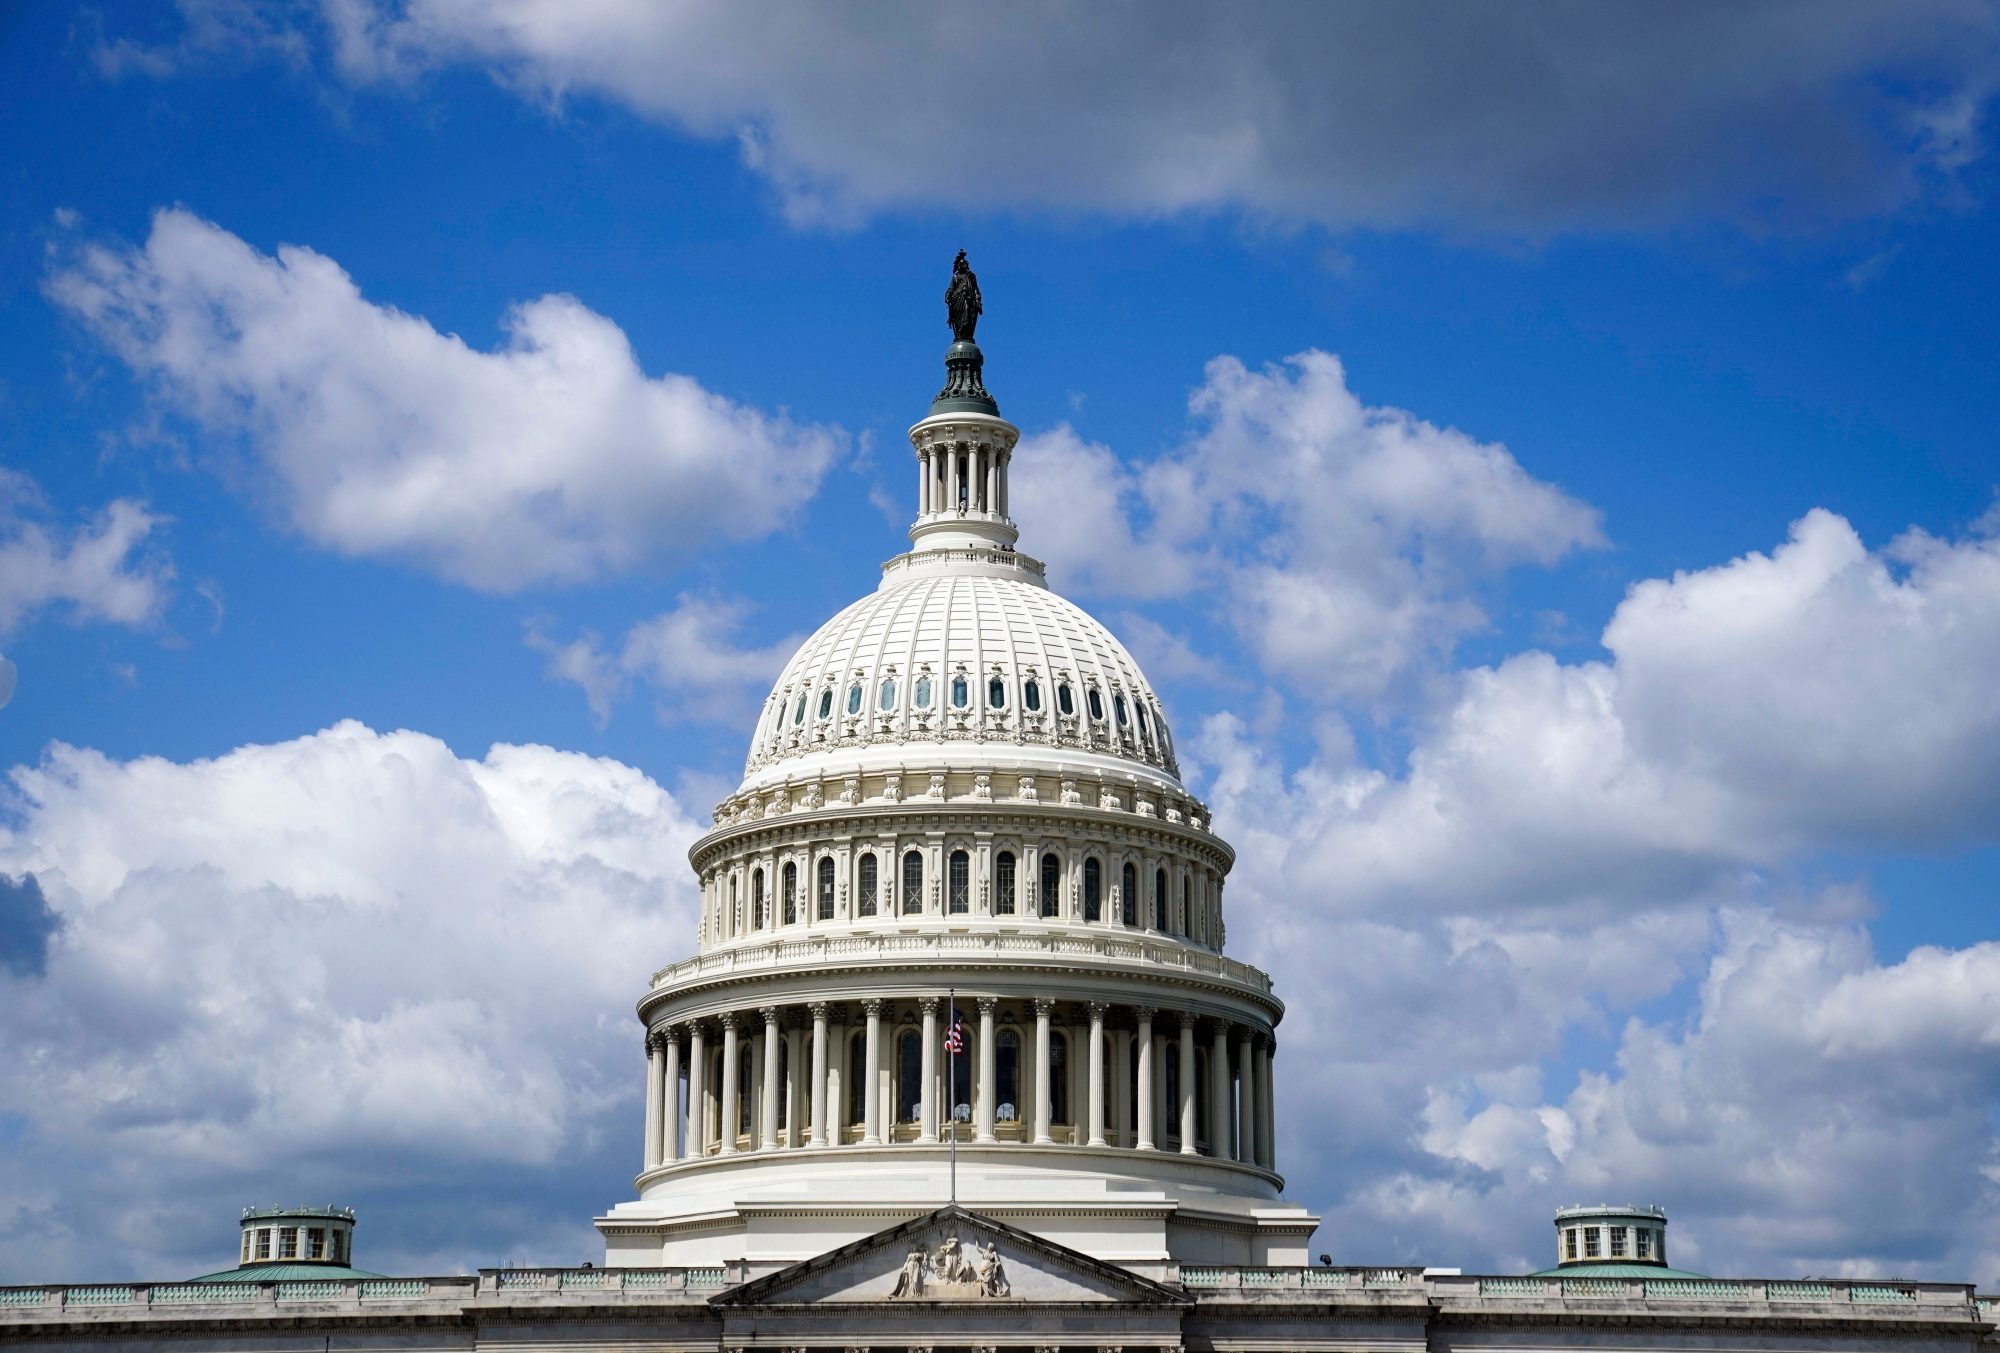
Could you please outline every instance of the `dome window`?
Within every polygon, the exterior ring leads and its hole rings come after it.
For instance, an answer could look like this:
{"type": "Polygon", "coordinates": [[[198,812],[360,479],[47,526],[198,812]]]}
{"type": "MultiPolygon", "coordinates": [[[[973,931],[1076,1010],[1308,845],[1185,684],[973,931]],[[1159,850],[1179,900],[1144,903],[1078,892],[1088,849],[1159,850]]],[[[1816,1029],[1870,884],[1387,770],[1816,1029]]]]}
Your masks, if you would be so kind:
{"type": "Polygon", "coordinates": [[[1015,913],[1016,863],[1014,855],[1008,851],[1000,851],[995,859],[994,911],[996,915],[1011,915],[1015,913]]]}
{"type": "Polygon", "coordinates": [[[764,874],[762,868],[753,870],[751,880],[752,908],[752,928],[760,930],[765,928],[768,922],[766,902],[764,874]]]}
{"type": "Polygon", "coordinates": [[[1114,695],[1114,707],[1117,725],[1122,728],[1128,724],[1128,711],[1126,701],[1123,695],[1114,695]]]}
{"type": "Polygon", "coordinates": [[[901,911],[906,915],[920,913],[923,908],[923,856],[918,850],[909,850],[903,858],[901,911]]]}
{"type": "Polygon", "coordinates": [[[1091,719],[1095,722],[1102,722],[1105,718],[1101,692],[1094,686],[1087,689],[1087,703],[1091,719]]]}
{"type": "Polygon", "coordinates": [[[783,923],[787,925],[794,924],[797,920],[797,868],[795,863],[788,861],[783,868],[781,877],[782,913],[783,923]]]}
{"type": "Polygon", "coordinates": [[[1154,885],[1153,914],[1153,928],[1164,933],[1168,928],[1168,887],[1166,871],[1162,868],[1156,870],[1154,885]]]}
{"type": "Polygon", "coordinates": [[[969,707],[969,683],[964,675],[960,674],[954,677],[951,684],[951,700],[954,708],[963,709],[969,707]]]}
{"type": "Polygon", "coordinates": [[[988,702],[989,708],[996,709],[1004,708],[1006,703],[1006,692],[1003,680],[998,676],[994,676],[989,680],[988,693],[988,702]]]}
{"type": "Polygon", "coordinates": [[[1141,733],[1149,742],[1151,739],[1151,729],[1145,705],[1141,702],[1135,702],[1134,709],[1137,721],[1141,733]]]}
{"type": "Polygon", "coordinates": [[[1060,909],[1060,861],[1054,853],[1042,852],[1040,859],[1040,876],[1039,907],[1040,915],[1045,918],[1058,917],[1060,909]]]}
{"type": "Polygon", "coordinates": [[[1074,700],[1072,689],[1068,682],[1060,683],[1057,690],[1058,707],[1061,714],[1067,716],[1073,716],[1075,712],[1074,700]]]}
{"type": "Polygon", "coordinates": [[[969,856],[964,850],[951,852],[948,862],[948,912],[955,914],[969,913],[969,856]]]}
{"type": "Polygon", "coordinates": [[[886,677],[880,683],[878,699],[878,709],[883,712],[889,712],[893,710],[896,698],[896,682],[894,677],[886,677]]]}
{"type": "Polygon", "coordinates": [[[833,695],[831,688],[822,691],[817,710],[817,718],[822,721],[826,720],[831,714],[833,695]]]}
{"type": "Polygon", "coordinates": [[[1137,909],[1137,877],[1134,865],[1128,862],[1123,867],[1121,878],[1120,912],[1122,924],[1129,928],[1138,924],[1137,909]]]}
{"type": "Polygon", "coordinates": [[[801,692],[796,701],[792,721],[795,726],[802,724],[804,719],[807,700],[807,696],[801,692]]]}
{"type": "Polygon", "coordinates": [[[860,712],[863,701],[863,689],[861,683],[856,682],[851,685],[847,695],[846,710],[849,715],[855,715],[860,712]]]}
{"type": "Polygon", "coordinates": [[[1100,863],[1094,856],[1083,861],[1083,919],[1087,922],[1098,922],[1102,917],[1102,872],[1100,863]]]}
{"type": "Polygon", "coordinates": [[[1042,705],[1039,684],[1035,679],[1031,678],[1024,683],[1024,707],[1031,712],[1040,712],[1042,705]]]}
{"type": "Polygon", "coordinates": [[[835,864],[831,856],[822,856],[817,866],[817,920],[829,921],[835,918],[835,864]]]}
{"type": "Polygon", "coordinates": [[[930,677],[925,675],[917,678],[914,688],[914,705],[920,709],[927,709],[931,707],[932,689],[930,677]]]}
{"type": "Polygon", "coordinates": [[[873,916],[877,914],[879,879],[879,867],[876,855],[871,852],[862,854],[859,863],[859,886],[856,911],[859,916],[873,916]]]}

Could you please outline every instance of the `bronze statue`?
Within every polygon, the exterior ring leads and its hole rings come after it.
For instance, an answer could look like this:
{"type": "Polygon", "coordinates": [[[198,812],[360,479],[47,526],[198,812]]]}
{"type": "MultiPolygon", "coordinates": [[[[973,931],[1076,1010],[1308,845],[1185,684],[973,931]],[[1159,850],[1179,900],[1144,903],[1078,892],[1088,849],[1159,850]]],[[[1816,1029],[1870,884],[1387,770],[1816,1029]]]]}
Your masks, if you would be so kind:
{"type": "Polygon", "coordinates": [[[961,249],[957,254],[953,267],[953,274],[945,294],[949,326],[956,341],[973,342],[977,322],[983,311],[982,299],[976,276],[970,268],[965,251],[961,249]]]}

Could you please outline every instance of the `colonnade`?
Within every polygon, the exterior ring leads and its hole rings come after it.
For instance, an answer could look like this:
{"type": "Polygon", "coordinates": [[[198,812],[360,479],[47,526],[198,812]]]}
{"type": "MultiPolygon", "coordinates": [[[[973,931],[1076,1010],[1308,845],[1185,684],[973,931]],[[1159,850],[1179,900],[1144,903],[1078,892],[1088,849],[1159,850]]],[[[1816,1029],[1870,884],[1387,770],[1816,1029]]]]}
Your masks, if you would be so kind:
{"type": "Polygon", "coordinates": [[[944,997],[773,1005],[656,1027],[649,1033],[644,1165],[648,1171],[676,1161],[847,1144],[938,1143],[954,1132],[961,1143],[1107,1147],[1197,1155],[1275,1169],[1271,1070],[1276,1040],[1263,1026],[1148,1006],[970,994],[948,1007],[944,997]],[[955,1010],[965,1047],[955,1066],[945,1051],[945,1037],[955,1010]]]}
{"type": "Polygon", "coordinates": [[[919,518],[937,513],[954,513],[961,510],[1006,518],[1008,505],[1006,465],[1011,452],[1001,446],[980,443],[940,444],[919,450],[920,472],[919,518]]]}

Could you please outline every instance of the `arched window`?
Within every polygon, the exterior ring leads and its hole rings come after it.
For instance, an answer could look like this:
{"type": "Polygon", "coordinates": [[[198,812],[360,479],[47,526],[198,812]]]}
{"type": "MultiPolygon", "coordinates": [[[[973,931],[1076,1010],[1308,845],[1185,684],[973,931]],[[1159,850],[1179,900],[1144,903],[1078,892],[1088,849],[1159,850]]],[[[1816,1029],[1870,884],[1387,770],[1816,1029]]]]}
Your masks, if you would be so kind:
{"type": "Polygon", "coordinates": [[[870,852],[862,854],[859,864],[859,895],[857,901],[857,914],[863,916],[876,916],[879,882],[879,868],[876,855],[870,852]]]}
{"type": "Polygon", "coordinates": [[[829,717],[832,709],[833,693],[831,688],[822,690],[817,711],[817,719],[824,720],[829,717]]]}
{"type": "Polygon", "coordinates": [[[995,1053],[996,1101],[996,1122],[1016,1122],[1019,1116],[1020,1092],[1020,1035],[1012,1029],[1003,1029],[997,1035],[995,1053]]]}
{"type": "Polygon", "coordinates": [[[948,909],[950,913],[961,914],[969,912],[969,859],[965,850],[951,852],[948,862],[948,909]]]}
{"type": "Polygon", "coordinates": [[[932,690],[931,680],[928,675],[922,675],[917,678],[914,688],[914,705],[920,709],[927,709],[931,706],[932,690]]]}
{"type": "Polygon", "coordinates": [[[905,914],[917,914],[923,910],[923,858],[920,851],[910,849],[903,858],[901,911],[905,914]]]}
{"type": "Polygon", "coordinates": [[[831,856],[823,856],[818,864],[817,915],[818,920],[833,920],[835,912],[835,865],[831,856]]]}
{"type": "Polygon", "coordinates": [[[890,712],[894,708],[896,696],[896,683],[894,677],[887,677],[882,680],[879,687],[878,704],[878,709],[883,712],[890,712]]]}
{"type": "Polygon", "coordinates": [[[963,709],[969,707],[969,684],[963,673],[953,677],[951,684],[951,702],[954,708],[963,709]]]}
{"type": "Polygon", "coordinates": [[[807,700],[806,694],[802,692],[798,696],[794,707],[793,722],[795,726],[803,723],[807,700]]]}
{"type": "Polygon", "coordinates": [[[1166,873],[1163,868],[1156,870],[1154,891],[1153,924],[1154,929],[1164,932],[1168,929],[1168,886],[1166,873]]]}
{"type": "Polygon", "coordinates": [[[764,875],[761,867],[753,870],[751,881],[752,907],[752,928],[760,930],[768,925],[764,875]]]}
{"type": "Polygon", "coordinates": [[[1060,913],[1060,860],[1053,853],[1045,851],[1041,854],[1039,898],[1040,915],[1045,918],[1057,917],[1060,913]]]}
{"type": "Polygon", "coordinates": [[[1087,690],[1087,704],[1091,719],[1096,722],[1102,722],[1105,717],[1101,693],[1094,685],[1087,690]]]}
{"type": "Polygon", "coordinates": [[[1071,1122],[1067,1059],[1067,1036],[1062,1032],[1052,1031],[1050,1041],[1050,1119],[1053,1124],[1067,1125],[1071,1122]]]}
{"type": "Polygon", "coordinates": [[[1176,931],[1185,938],[1189,933],[1189,917],[1190,887],[1188,878],[1184,873],[1181,878],[1180,903],[1176,931]]]}
{"type": "Polygon", "coordinates": [[[728,914],[724,917],[718,917],[718,930],[733,935],[740,927],[739,881],[733,874],[730,881],[728,914]]]}
{"type": "Polygon", "coordinates": [[[1101,867],[1096,857],[1089,857],[1083,863],[1083,919],[1087,922],[1098,922],[1102,917],[1101,893],[1101,867]]]}
{"type": "Polygon", "coordinates": [[[1066,681],[1058,685],[1057,691],[1058,709],[1061,714],[1067,716],[1074,715],[1075,711],[1072,689],[1066,681]]]}
{"type": "Polygon", "coordinates": [[[997,709],[1004,708],[1006,701],[1006,691],[1003,679],[997,675],[989,678],[988,689],[988,704],[990,708],[997,709]]]}
{"type": "Polygon", "coordinates": [[[1151,738],[1151,731],[1146,708],[1143,702],[1135,701],[1134,708],[1138,725],[1141,733],[1149,742],[1151,738]]]}
{"type": "Polygon", "coordinates": [[[897,1102],[897,1122],[902,1123],[918,1122],[921,1100],[922,1063],[921,1036],[915,1029],[906,1029],[898,1035],[896,1088],[897,1102]]]}
{"type": "Polygon", "coordinates": [[[1128,724],[1128,714],[1126,701],[1122,694],[1116,694],[1113,703],[1118,726],[1123,727],[1128,724]]]}
{"type": "Polygon", "coordinates": [[[1023,695],[1025,708],[1031,712],[1039,712],[1042,707],[1040,690],[1038,681],[1030,677],[1024,684],[1023,695]]]}
{"type": "Polygon", "coordinates": [[[1138,925],[1137,908],[1138,904],[1137,889],[1137,877],[1135,867],[1129,862],[1123,866],[1121,877],[1121,923],[1129,928],[1138,925]]]}
{"type": "Polygon", "coordinates": [[[797,871],[796,864],[788,861],[783,867],[781,878],[782,919],[785,925],[795,924],[798,919],[797,910],[797,871]]]}
{"type": "Polygon", "coordinates": [[[851,715],[858,714],[861,710],[863,699],[863,687],[858,681],[850,686],[847,697],[846,706],[847,713],[851,715]]]}
{"type": "Polygon", "coordinates": [[[844,1077],[846,1101],[845,1121],[849,1124],[864,1125],[866,1116],[866,1089],[865,1032],[856,1032],[850,1035],[848,1042],[847,1073],[844,1077]]]}
{"type": "Polygon", "coordinates": [[[1156,710],[1155,715],[1155,721],[1158,732],[1158,740],[1163,755],[1172,756],[1171,738],[1168,727],[1163,715],[1156,710]]]}
{"type": "Polygon", "coordinates": [[[1016,864],[1014,854],[1003,850],[995,856],[994,911],[996,915],[1012,915],[1015,911],[1016,864]]]}

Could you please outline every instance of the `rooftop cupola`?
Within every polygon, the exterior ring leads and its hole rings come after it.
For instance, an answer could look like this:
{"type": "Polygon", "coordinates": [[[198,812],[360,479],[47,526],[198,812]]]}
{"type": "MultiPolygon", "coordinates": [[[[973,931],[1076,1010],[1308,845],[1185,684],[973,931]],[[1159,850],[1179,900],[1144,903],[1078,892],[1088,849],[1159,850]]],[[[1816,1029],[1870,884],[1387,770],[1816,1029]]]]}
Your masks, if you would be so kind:
{"type": "Polygon", "coordinates": [[[984,306],[977,280],[962,249],[957,256],[945,299],[953,341],[946,354],[946,380],[926,416],[908,432],[919,464],[918,512],[910,531],[917,555],[952,551],[971,563],[996,553],[1011,555],[1019,534],[1008,513],[1008,468],[1020,430],[999,416],[997,404],[983,384],[983,356],[973,337],[984,306]]]}

